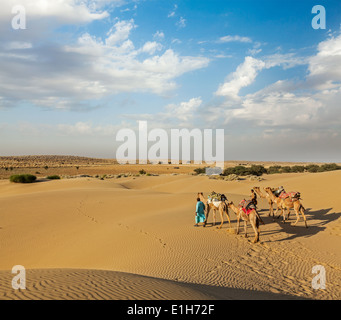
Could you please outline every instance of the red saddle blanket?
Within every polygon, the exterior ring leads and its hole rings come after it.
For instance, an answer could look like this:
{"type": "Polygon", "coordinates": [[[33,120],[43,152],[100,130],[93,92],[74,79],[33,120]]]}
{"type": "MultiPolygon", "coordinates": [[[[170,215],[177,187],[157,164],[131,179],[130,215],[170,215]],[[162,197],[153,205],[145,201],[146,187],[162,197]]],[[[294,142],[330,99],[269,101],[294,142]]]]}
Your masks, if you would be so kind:
{"type": "Polygon", "coordinates": [[[242,208],[242,210],[245,214],[249,215],[251,212],[252,210],[253,212],[253,208],[251,209],[242,208]]]}
{"type": "Polygon", "coordinates": [[[250,200],[244,200],[246,199],[242,200],[239,204],[239,207],[242,209],[245,214],[249,215],[251,211],[255,209],[255,207],[252,201],[250,200]]]}
{"type": "Polygon", "coordinates": [[[284,199],[286,199],[290,197],[291,198],[298,198],[300,197],[300,193],[298,192],[293,192],[285,193],[287,192],[282,192],[279,196],[279,198],[284,199]]]}

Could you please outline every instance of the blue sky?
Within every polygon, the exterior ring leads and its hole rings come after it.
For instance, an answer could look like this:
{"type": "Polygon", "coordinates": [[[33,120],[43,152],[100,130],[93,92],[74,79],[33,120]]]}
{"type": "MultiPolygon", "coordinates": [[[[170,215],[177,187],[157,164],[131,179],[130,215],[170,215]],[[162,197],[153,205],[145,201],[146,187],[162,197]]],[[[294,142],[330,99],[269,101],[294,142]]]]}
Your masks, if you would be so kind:
{"type": "Polygon", "coordinates": [[[341,1],[334,1],[230,0],[189,0],[177,1],[155,0],[63,0],[21,1],[3,0],[0,18],[0,155],[49,154],[66,154],[113,158],[118,145],[114,138],[118,130],[126,128],[138,129],[138,120],[147,120],[150,128],[225,129],[225,160],[268,160],[341,162],[341,113],[340,109],[341,93],[341,1]],[[11,21],[16,16],[12,12],[13,5],[20,3],[26,9],[26,30],[12,30],[11,21]],[[326,30],[312,29],[312,7],[318,4],[326,7],[326,30]]]}

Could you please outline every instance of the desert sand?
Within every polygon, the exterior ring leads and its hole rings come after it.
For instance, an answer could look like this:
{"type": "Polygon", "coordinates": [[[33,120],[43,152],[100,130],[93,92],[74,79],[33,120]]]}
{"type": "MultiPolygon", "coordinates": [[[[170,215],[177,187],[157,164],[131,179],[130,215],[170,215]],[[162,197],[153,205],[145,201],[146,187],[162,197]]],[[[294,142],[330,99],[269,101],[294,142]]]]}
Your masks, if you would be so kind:
{"type": "Polygon", "coordinates": [[[221,299],[341,299],[341,204],[339,196],[341,171],[336,172],[265,175],[262,182],[209,180],[207,176],[192,176],[187,174],[131,177],[106,180],[91,178],[64,179],[55,181],[42,181],[27,185],[10,183],[7,179],[0,182],[0,299],[189,299],[198,300],[221,299]],[[250,189],[257,185],[261,187],[283,185],[287,191],[301,191],[309,228],[305,228],[302,218],[295,228],[289,224],[295,221],[295,213],[291,213],[289,223],[284,224],[279,220],[268,217],[268,206],[265,200],[259,199],[260,214],[265,223],[261,228],[260,243],[252,244],[253,230],[248,226],[249,239],[244,238],[242,227],[239,235],[235,235],[236,217],[231,210],[232,230],[226,222],[221,230],[210,224],[205,228],[194,228],[195,205],[197,192],[204,192],[205,196],[213,190],[224,194],[235,203],[250,196],[250,189]],[[14,275],[10,272],[15,265],[23,265],[26,270],[26,290],[14,290],[10,284],[14,275]],[[316,265],[323,265],[326,271],[326,289],[312,289],[312,268],[316,265]]]}

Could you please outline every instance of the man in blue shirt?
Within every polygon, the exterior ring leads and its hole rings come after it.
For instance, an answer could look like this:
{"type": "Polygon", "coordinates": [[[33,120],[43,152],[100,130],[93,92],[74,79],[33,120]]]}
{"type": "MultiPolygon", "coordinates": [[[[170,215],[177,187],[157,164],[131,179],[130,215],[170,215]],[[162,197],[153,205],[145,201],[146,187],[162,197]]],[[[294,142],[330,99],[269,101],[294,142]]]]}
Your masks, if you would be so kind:
{"type": "Polygon", "coordinates": [[[198,227],[198,223],[204,223],[206,218],[205,213],[205,205],[201,200],[200,202],[200,198],[197,198],[196,211],[195,220],[196,222],[195,226],[198,227]]]}

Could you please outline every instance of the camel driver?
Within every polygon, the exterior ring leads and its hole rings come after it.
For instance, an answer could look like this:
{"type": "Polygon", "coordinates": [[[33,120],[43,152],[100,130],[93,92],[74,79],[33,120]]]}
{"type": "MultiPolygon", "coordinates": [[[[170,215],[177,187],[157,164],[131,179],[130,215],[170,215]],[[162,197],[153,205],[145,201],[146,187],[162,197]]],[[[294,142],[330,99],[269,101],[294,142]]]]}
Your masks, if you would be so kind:
{"type": "Polygon", "coordinates": [[[195,227],[198,227],[198,223],[204,223],[206,219],[205,212],[205,204],[199,199],[201,198],[197,198],[196,211],[195,220],[196,222],[195,227]]]}
{"type": "Polygon", "coordinates": [[[256,207],[257,205],[257,195],[253,189],[251,189],[251,201],[256,207]]]}

